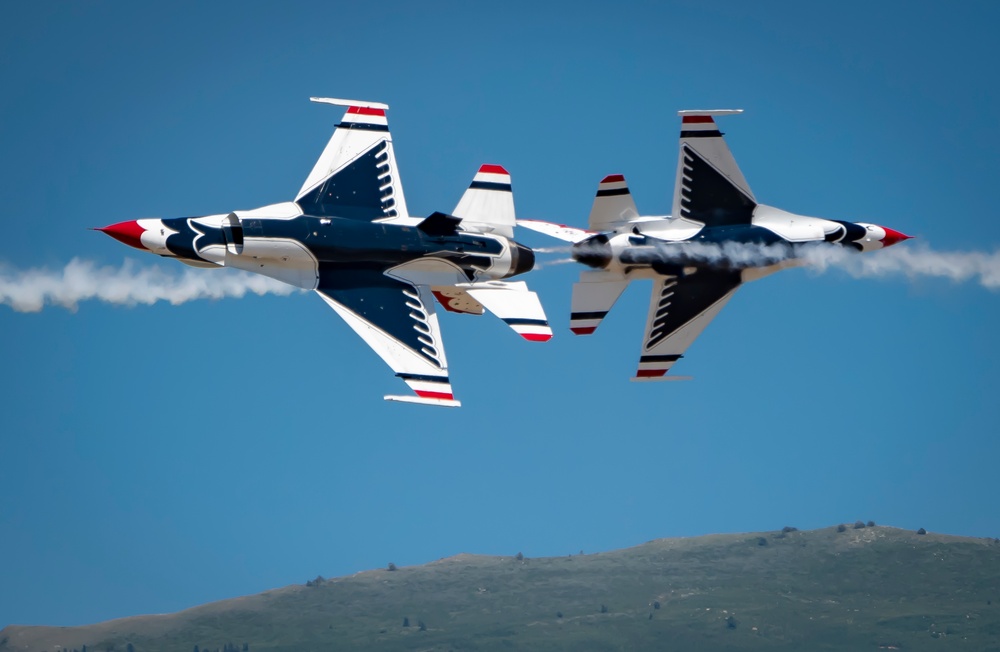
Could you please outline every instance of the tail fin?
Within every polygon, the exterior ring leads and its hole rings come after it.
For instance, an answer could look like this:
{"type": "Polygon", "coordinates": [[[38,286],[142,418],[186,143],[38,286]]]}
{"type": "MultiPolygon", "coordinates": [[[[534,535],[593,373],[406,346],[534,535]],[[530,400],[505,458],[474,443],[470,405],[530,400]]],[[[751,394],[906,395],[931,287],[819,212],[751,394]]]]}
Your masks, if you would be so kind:
{"type": "Polygon", "coordinates": [[[741,113],[741,110],[707,110],[703,111],[681,111],[682,121],[679,156],[675,184],[672,215],[709,226],[750,224],[756,200],[716,124],[713,116],[741,113]]]}
{"type": "Polygon", "coordinates": [[[580,281],[574,284],[571,303],[570,330],[578,335],[591,335],[601,323],[628,285],[629,280],[620,275],[601,271],[581,271],[580,281]]]}
{"type": "Polygon", "coordinates": [[[589,218],[589,231],[610,231],[621,225],[633,220],[639,215],[623,174],[607,175],[599,184],[589,218]]]}
{"type": "Polygon", "coordinates": [[[510,174],[500,165],[483,164],[453,212],[456,217],[462,218],[463,227],[512,238],[516,221],[510,174]]]}

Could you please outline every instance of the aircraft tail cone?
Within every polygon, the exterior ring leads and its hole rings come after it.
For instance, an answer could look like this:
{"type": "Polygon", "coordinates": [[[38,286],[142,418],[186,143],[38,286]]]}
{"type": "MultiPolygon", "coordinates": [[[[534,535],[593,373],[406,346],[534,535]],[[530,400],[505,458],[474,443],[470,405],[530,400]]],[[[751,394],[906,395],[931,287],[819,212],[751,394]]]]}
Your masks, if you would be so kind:
{"type": "Polygon", "coordinates": [[[102,232],[125,244],[141,250],[149,250],[141,243],[141,235],[146,231],[143,227],[139,225],[137,221],[133,220],[118,223],[101,228],[96,228],[95,230],[102,232]]]}
{"type": "Polygon", "coordinates": [[[886,234],[882,241],[881,240],[883,247],[887,247],[902,241],[913,238],[913,236],[906,235],[898,231],[886,227],[882,227],[886,234]]]}

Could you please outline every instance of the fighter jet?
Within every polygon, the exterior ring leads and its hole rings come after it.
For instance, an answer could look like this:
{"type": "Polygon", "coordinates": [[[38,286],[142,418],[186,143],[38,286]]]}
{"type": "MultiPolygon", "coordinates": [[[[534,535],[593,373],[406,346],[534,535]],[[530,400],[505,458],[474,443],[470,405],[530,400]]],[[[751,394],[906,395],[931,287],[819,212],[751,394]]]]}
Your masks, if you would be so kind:
{"type": "Polygon", "coordinates": [[[671,216],[640,216],[623,175],[607,175],[599,184],[586,230],[534,220],[518,220],[518,224],[570,242],[573,259],[591,268],[572,287],[570,328],[576,335],[592,335],[630,282],[637,279],[653,279],[653,289],[635,381],[689,379],[685,376],[666,376],[668,372],[744,282],[760,278],[786,267],[798,264],[809,247],[837,246],[863,252],[884,248],[911,237],[889,228],[867,223],[824,219],[797,215],[757,202],[715,122],[715,116],[742,113],[741,109],[680,111],[681,125],[679,154],[671,216]]]}
{"type": "Polygon", "coordinates": [[[126,221],[97,229],[130,246],[199,267],[232,267],[267,276],[303,289],[314,290],[371,347],[414,392],[415,396],[384,396],[388,400],[452,407],[461,405],[454,397],[434,300],[451,312],[480,315],[488,309],[528,341],[546,341],[553,335],[537,296],[524,282],[502,280],[531,270],[535,262],[532,250],[512,240],[516,220],[509,173],[500,165],[483,165],[451,214],[436,212],[423,219],[408,213],[383,103],[312,97],[311,101],[348,107],[327,145],[293,201],[216,215],[126,221]]]}

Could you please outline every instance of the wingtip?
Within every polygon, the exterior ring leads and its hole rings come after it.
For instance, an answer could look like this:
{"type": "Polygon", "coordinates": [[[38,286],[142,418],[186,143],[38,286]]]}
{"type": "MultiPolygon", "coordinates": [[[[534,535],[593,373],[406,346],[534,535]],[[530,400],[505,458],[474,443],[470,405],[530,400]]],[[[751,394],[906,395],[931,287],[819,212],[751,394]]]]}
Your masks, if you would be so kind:
{"type": "Polygon", "coordinates": [[[461,402],[453,399],[448,399],[432,398],[417,396],[385,395],[383,400],[394,402],[398,402],[445,407],[461,407],[461,402]]]}
{"type": "Polygon", "coordinates": [[[322,103],[348,107],[353,107],[383,110],[389,110],[389,105],[383,103],[377,102],[325,97],[309,97],[310,101],[316,103],[322,103]]]}

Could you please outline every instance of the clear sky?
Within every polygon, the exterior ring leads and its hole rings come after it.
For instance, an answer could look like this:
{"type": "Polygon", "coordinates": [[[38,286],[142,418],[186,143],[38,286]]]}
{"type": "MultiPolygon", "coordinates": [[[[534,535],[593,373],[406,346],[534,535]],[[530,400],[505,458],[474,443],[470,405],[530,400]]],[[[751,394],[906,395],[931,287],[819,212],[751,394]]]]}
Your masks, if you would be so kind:
{"type": "MultiPolygon", "coordinates": [[[[972,536],[1000,536],[996,465],[1000,454],[998,293],[979,284],[920,277],[853,278],[842,272],[787,271],[743,288],[673,370],[696,378],[688,383],[632,383],[648,301],[648,283],[630,289],[594,337],[573,337],[566,326],[575,265],[548,265],[525,278],[542,297],[557,336],[547,344],[524,343],[496,319],[445,313],[441,318],[459,410],[385,403],[381,395],[407,389],[322,301],[310,293],[124,307],[92,301],[25,314],[0,304],[0,624],[80,624],[135,614],[169,612],[206,602],[383,566],[418,564],[462,552],[538,556],[610,550],[664,537],[830,525],[858,520],[972,536]]],[[[799,213],[884,224],[919,238],[896,246],[992,254],[1000,245],[996,194],[1000,146],[998,3],[863,2],[484,3],[22,2],[5,6],[0,35],[0,264],[9,274],[37,266],[60,271],[74,256],[97,265],[180,268],[85,229],[140,217],[219,213],[292,199],[341,116],[341,109],[308,103],[311,94],[386,102],[408,205],[415,215],[452,209],[481,162],[502,164],[511,172],[519,216],[584,225],[598,180],[608,173],[624,173],[642,213],[669,213],[681,108],[739,107],[747,113],[719,121],[758,200],[799,213]]],[[[529,246],[553,245],[539,234],[521,233],[529,246]]]]}

